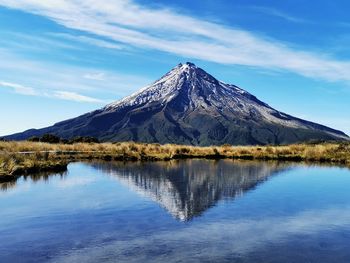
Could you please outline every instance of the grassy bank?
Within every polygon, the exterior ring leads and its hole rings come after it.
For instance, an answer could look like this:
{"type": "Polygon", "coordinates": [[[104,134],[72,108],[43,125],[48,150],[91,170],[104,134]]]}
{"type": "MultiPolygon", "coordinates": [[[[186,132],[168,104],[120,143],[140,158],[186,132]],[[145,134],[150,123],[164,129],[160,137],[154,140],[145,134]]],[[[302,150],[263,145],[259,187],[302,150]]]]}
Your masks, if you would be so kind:
{"type": "Polygon", "coordinates": [[[95,159],[112,160],[165,160],[187,158],[200,158],[217,159],[224,158],[258,160],[276,160],[338,163],[339,164],[350,166],[350,143],[342,143],[304,144],[299,144],[284,146],[231,146],[227,145],[221,146],[203,147],[199,147],[178,145],[142,144],[130,142],[120,143],[100,143],[53,144],[34,142],[0,142],[0,177],[3,179],[13,177],[17,175],[40,171],[46,171],[50,170],[55,171],[64,170],[69,162],[79,160],[95,159]]]}

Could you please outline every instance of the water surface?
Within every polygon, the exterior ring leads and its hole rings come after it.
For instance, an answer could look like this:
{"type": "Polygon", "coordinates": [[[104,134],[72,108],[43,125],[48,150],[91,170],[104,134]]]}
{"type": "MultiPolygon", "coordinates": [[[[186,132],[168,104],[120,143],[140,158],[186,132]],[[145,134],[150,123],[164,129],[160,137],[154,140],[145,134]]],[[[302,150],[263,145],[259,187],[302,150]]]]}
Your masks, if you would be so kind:
{"type": "Polygon", "coordinates": [[[138,163],[109,162],[105,163],[72,163],[65,174],[47,175],[40,174],[30,177],[22,177],[15,182],[0,184],[0,262],[288,262],[350,262],[350,171],[345,168],[311,166],[269,162],[240,162],[229,160],[214,161],[202,160],[186,160],[181,161],[138,163]]]}

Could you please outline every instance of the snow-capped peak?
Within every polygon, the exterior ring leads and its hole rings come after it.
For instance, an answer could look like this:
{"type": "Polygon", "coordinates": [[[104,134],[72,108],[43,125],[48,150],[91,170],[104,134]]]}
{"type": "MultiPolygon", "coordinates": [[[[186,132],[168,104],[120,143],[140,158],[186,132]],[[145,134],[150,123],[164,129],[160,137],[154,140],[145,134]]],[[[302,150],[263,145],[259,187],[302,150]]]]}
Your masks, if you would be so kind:
{"type": "Polygon", "coordinates": [[[184,71],[189,71],[191,69],[196,69],[197,67],[194,63],[188,62],[184,63],[186,64],[181,64],[181,70],[184,71]]]}
{"type": "Polygon", "coordinates": [[[152,84],[143,88],[129,96],[128,96],[121,100],[112,103],[108,105],[104,108],[108,110],[130,105],[139,104],[151,101],[159,100],[162,97],[168,96],[174,91],[178,90],[179,85],[183,79],[184,73],[188,79],[194,71],[198,69],[196,65],[190,62],[187,62],[183,64],[181,63],[179,64],[163,76],[152,84]]]}
{"type": "Polygon", "coordinates": [[[233,100],[235,104],[243,105],[247,103],[246,100],[250,98],[250,94],[234,85],[227,84],[217,80],[212,76],[203,70],[197,67],[194,63],[188,62],[179,64],[163,76],[152,84],[121,100],[107,105],[104,109],[108,111],[127,106],[139,105],[159,101],[161,104],[169,102],[174,98],[178,96],[181,90],[187,95],[187,101],[191,101],[192,108],[200,105],[205,108],[210,104],[219,106],[220,104],[233,107],[232,102],[233,100]],[[209,100],[214,103],[208,103],[209,100]]]}

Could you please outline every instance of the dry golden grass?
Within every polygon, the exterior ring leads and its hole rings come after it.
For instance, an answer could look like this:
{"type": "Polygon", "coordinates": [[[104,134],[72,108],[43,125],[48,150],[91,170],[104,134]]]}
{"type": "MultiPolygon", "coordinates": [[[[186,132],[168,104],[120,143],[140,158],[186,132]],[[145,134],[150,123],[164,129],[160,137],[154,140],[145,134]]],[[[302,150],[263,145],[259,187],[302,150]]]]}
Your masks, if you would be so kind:
{"type": "Polygon", "coordinates": [[[304,161],[340,163],[350,166],[350,143],[344,143],[298,144],[283,146],[232,146],[228,145],[207,147],[200,147],[168,144],[164,145],[128,142],[114,143],[103,143],[99,144],[89,143],[63,144],[52,144],[24,141],[26,142],[0,142],[0,176],[17,174],[54,168],[65,167],[68,162],[76,160],[93,159],[116,160],[165,160],[185,158],[227,158],[240,159],[273,160],[304,161]]]}

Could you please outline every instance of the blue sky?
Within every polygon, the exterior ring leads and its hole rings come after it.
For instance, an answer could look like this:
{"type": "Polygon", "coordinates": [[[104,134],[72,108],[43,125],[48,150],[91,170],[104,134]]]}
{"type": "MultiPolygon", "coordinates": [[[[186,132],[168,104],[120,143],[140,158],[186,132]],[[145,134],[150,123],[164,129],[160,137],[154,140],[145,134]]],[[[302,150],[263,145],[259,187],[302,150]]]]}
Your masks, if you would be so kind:
{"type": "Polygon", "coordinates": [[[296,0],[275,1],[215,0],[172,1],[168,0],[53,0],[49,1],[35,0],[0,0],[0,124],[0,136],[29,129],[48,126],[65,119],[74,117],[101,107],[110,102],[118,100],[151,83],[180,62],[192,61],[222,81],[240,86],[278,110],[350,133],[350,28],[350,1],[339,1],[320,0],[316,2],[296,0]]]}

